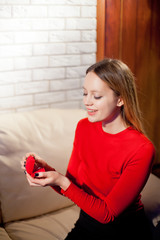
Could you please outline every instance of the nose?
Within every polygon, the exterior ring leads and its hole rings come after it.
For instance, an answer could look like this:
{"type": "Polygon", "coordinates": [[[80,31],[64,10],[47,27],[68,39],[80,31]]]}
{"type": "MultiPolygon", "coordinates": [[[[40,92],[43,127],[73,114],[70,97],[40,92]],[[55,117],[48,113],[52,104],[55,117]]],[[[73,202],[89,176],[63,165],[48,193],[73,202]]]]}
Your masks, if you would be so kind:
{"type": "Polygon", "coordinates": [[[92,98],[93,97],[89,96],[89,93],[86,97],[85,95],[83,100],[85,105],[85,106],[89,106],[93,105],[92,98]]]}

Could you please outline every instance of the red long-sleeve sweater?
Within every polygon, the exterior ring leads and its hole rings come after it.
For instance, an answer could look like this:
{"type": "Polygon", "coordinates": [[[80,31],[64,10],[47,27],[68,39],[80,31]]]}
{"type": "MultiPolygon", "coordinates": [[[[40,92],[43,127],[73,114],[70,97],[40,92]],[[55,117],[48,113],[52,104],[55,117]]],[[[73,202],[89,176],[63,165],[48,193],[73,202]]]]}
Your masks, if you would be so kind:
{"type": "Polygon", "coordinates": [[[143,205],[140,200],[140,193],[148,178],[153,160],[154,156],[154,148],[151,142],[142,134],[130,127],[120,133],[114,134],[109,134],[103,131],[101,122],[91,123],[86,119],[82,119],[77,126],[74,143],[72,154],[69,163],[66,175],[72,182],[66,191],[61,190],[61,193],[68,197],[84,211],[89,215],[102,223],[108,223],[124,211],[136,211],[144,206],[143,205]]]}

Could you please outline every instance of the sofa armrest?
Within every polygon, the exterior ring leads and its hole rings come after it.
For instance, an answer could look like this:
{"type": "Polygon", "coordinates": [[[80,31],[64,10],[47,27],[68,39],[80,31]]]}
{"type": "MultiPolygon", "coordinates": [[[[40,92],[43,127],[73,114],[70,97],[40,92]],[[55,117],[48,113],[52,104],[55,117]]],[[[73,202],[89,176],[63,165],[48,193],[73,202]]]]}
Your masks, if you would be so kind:
{"type": "Polygon", "coordinates": [[[11,239],[8,235],[4,228],[2,227],[0,227],[0,239],[3,240],[11,240],[11,239]]]}

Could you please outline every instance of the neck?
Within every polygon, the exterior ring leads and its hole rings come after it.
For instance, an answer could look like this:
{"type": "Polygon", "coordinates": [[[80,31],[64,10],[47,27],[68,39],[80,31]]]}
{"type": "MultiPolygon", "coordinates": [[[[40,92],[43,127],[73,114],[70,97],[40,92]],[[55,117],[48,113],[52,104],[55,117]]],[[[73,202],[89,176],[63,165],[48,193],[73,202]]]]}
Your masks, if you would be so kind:
{"type": "Polygon", "coordinates": [[[127,126],[122,118],[121,114],[119,113],[115,118],[109,121],[106,120],[102,121],[102,127],[104,131],[111,134],[115,134],[120,132],[126,129],[129,126],[127,126]]]}

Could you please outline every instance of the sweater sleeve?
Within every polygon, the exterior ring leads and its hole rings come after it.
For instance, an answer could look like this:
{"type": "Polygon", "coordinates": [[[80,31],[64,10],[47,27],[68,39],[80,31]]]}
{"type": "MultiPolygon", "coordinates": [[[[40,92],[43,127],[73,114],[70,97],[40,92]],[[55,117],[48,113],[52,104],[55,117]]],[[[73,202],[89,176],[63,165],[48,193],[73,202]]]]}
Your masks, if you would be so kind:
{"type": "Polygon", "coordinates": [[[89,215],[95,219],[102,223],[107,223],[111,221],[125,210],[129,205],[133,203],[136,198],[138,197],[146,182],[149,176],[154,156],[154,148],[151,143],[147,143],[142,147],[138,150],[134,157],[127,163],[119,179],[110,192],[104,199],[101,199],[85,192],[82,188],[77,185],[76,183],[72,182],[66,191],[61,190],[62,194],[70,199],[84,211],[89,215]]]}

